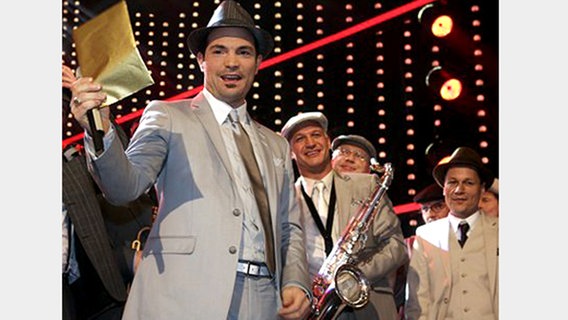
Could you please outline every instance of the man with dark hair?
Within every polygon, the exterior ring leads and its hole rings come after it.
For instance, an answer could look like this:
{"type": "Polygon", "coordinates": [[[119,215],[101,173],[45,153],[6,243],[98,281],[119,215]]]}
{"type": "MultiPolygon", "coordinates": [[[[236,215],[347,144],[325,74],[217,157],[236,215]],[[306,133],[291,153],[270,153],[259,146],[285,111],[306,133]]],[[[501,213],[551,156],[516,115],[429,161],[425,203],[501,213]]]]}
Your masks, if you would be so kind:
{"type": "Polygon", "coordinates": [[[422,216],[424,223],[428,223],[439,219],[447,216],[449,212],[449,208],[447,206],[445,202],[442,188],[437,184],[434,183],[429,185],[422,189],[414,196],[413,201],[419,204],[422,216]]]}
{"type": "Polygon", "coordinates": [[[409,270],[407,275],[408,297],[405,308],[406,319],[430,319],[434,320],[453,319],[499,319],[499,309],[498,259],[499,251],[499,223],[498,218],[486,215],[478,206],[482,194],[493,182],[494,176],[483,164],[480,157],[476,151],[467,147],[459,147],[448,157],[441,160],[433,170],[434,181],[443,189],[446,205],[451,209],[448,216],[423,225],[417,228],[409,270]]]}
{"type": "Polygon", "coordinates": [[[284,138],[252,119],[247,110],[246,98],[262,61],[273,49],[273,38],[268,32],[255,26],[252,17],[236,1],[228,0],[222,2],[214,12],[207,26],[193,31],[188,38],[189,49],[196,57],[204,77],[204,89],[195,98],[170,102],[153,100],[146,108],[125,153],[114,136],[111,124],[105,120],[109,108],[101,108],[104,131],[104,152],[95,157],[86,111],[100,107],[106,96],[100,85],[84,77],[73,85],[72,112],[84,130],[91,171],[107,197],[113,202],[121,203],[134,198],[155,183],[160,203],[160,208],[144,249],[126,305],[124,319],[277,319],[303,319],[310,310],[311,295],[299,208],[296,201],[289,145],[284,138]]]}

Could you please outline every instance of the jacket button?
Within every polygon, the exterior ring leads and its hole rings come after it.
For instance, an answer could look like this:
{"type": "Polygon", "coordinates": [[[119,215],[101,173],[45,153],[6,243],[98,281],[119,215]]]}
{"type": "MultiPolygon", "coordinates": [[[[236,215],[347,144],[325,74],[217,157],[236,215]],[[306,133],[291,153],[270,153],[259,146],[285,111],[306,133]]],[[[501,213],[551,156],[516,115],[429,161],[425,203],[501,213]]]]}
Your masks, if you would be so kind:
{"type": "Polygon", "coordinates": [[[238,217],[241,213],[242,212],[238,209],[234,209],[232,213],[233,213],[234,216],[238,217]]]}
{"type": "Polygon", "coordinates": [[[234,254],[238,251],[237,250],[235,246],[231,246],[229,249],[229,253],[234,254]]]}
{"type": "Polygon", "coordinates": [[[444,298],[443,302],[446,304],[448,304],[449,300],[448,298],[444,298]]]}

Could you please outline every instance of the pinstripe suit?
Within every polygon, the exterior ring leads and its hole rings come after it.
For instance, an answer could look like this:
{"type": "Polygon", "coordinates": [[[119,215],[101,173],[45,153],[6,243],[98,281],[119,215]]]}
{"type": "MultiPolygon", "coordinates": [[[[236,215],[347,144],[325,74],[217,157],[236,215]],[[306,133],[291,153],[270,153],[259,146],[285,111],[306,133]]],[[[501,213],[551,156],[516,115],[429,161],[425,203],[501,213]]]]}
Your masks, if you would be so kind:
{"type": "Polygon", "coordinates": [[[63,162],[63,177],[62,184],[63,200],[65,204],[79,240],[80,241],[98,273],[109,294],[115,299],[119,301],[125,301],[126,297],[126,287],[122,279],[117,263],[114,259],[112,249],[109,242],[104,220],[96,195],[95,187],[86,166],[86,161],[84,156],[80,155],[68,162],[63,162]]]}
{"type": "MultiPolygon", "coordinates": [[[[107,293],[119,305],[124,303],[127,296],[126,287],[121,274],[119,265],[115,258],[107,232],[93,182],[87,170],[84,156],[80,155],[67,162],[63,160],[62,181],[62,191],[63,201],[66,206],[68,215],[74,226],[76,238],[80,243],[107,293]]],[[[100,297],[100,293],[96,286],[85,285],[87,289],[80,288],[80,292],[72,291],[72,300],[64,300],[64,311],[67,312],[65,308],[73,308],[77,312],[76,316],[80,319],[85,312],[91,313],[96,311],[84,308],[80,301],[89,298],[79,298],[78,294],[93,295],[100,297]]],[[[79,281],[88,278],[93,278],[84,263],[78,266],[83,273],[79,281]]],[[[119,315],[122,310],[115,310],[119,315]]],[[[74,314],[75,311],[68,311],[74,314]]]]}
{"type": "MultiPolygon", "coordinates": [[[[75,157],[69,160],[64,159],[62,163],[62,199],[65,204],[69,218],[73,224],[75,236],[88,259],[80,261],[79,270],[82,278],[86,279],[79,288],[73,289],[72,300],[64,300],[64,314],[79,312],[79,318],[85,312],[89,313],[97,312],[90,304],[95,305],[94,299],[102,297],[100,301],[111,303],[116,307],[111,320],[121,316],[124,303],[127,297],[126,283],[133,277],[131,267],[134,251],[124,246],[126,242],[132,241],[141,225],[151,224],[151,203],[147,194],[126,206],[114,206],[108,203],[96,189],[95,183],[87,169],[86,159],[83,154],[78,153],[75,157]],[[91,303],[85,303],[88,309],[80,307],[74,311],[65,308],[73,308],[72,303],[80,303],[81,300],[91,300],[91,303]],[[112,214],[121,218],[113,219],[112,214]],[[90,274],[92,269],[96,274],[90,274]]],[[[118,136],[123,140],[128,139],[122,129],[118,136]]],[[[64,295],[64,299],[69,298],[64,295]]]]}

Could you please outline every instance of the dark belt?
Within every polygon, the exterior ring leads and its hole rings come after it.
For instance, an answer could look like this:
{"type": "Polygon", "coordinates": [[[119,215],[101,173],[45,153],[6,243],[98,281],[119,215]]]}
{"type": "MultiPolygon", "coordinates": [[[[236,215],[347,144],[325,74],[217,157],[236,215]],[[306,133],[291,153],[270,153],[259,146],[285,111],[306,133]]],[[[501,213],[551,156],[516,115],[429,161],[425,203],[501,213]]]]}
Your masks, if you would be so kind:
{"type": "Polygon", "coordinates": [[[272,276],[266,264],[265,263],[249,261],[239,260],[237,267],[237,272],[250,276],[257,277],[262,277],[271,278],[272,276]]]}

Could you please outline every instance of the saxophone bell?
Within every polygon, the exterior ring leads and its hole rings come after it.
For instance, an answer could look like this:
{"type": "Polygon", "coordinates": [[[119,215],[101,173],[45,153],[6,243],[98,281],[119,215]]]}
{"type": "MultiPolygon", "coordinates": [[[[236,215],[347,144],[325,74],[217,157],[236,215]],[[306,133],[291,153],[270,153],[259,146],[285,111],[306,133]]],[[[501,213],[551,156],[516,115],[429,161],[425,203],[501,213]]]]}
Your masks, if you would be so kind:
{"type": "Polygon", "coordinates": [[[345,304],[354,308],[359,308],[364,306],[368,301],[370,289],[370,284],[368,280],[359,269],[354,264],[346,263],[339,267],[335,276],[335,289],[338,295],[345,304]]]}
{"type": "Polygon", "coordinates": [[[334,281],[326,288],[323,294],[313,307],[314,311],[308,319],[311,320],[334,319],[341,313],[346,306],[354,308],[360,308],[366,305],[368,301],[371,287],[369,281],[357,267],[350,263],[345,263],[338,268],[334,277],[334,281]]]}

